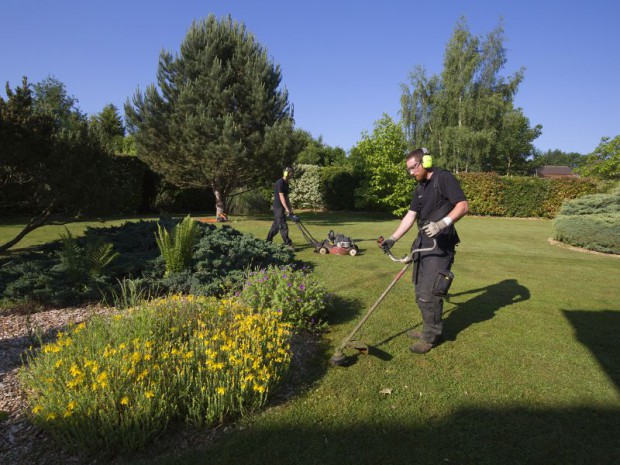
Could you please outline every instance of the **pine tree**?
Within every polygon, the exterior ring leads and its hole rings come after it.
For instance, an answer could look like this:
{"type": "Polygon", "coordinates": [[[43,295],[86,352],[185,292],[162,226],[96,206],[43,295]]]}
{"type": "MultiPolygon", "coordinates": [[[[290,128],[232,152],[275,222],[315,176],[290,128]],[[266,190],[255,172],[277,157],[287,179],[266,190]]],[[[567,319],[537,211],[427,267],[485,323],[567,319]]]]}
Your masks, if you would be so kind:
{"type": "Polygon", "coordinates": [[[211,186],[215,195],[217,214],[225,212],[229,197],[272,177],[291,161],[290,148],[293,123],[287,92],[279,89],[282,71],[268,57],[266,51],[246,29],[242,23],[233,22],[230,17],[219,21],[211,14],[207,19],[193,23],[182,44],[178,55],[163,51],[160,56],[157,78],[158,88],[151,84],[142,95],[139,91],[125,107],[129,132],[134,135],[138,156],[169,182],[183,188],[211,186]]]}

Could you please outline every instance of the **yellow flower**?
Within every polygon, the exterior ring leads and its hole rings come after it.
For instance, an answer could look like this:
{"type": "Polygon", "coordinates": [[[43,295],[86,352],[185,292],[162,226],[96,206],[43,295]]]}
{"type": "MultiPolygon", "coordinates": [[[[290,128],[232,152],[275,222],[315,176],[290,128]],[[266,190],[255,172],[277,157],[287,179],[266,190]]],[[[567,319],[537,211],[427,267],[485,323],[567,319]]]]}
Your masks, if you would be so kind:
{"type": "Polygon", "coordinates": [[[69,373],[75,378],[84,374],[84,373],[81,372],[76,363],[74,363],[69,370],[69,373]]]}
{"type": "Polygon", "coordinates": [[[54,364],[54,368],[58,368],[62,365],[63,361],[64,360],[60,359],[54,364]]]}
{"type": "Polygon", "coordinates": [[[151,391],[147,391],[145,394],[145,397],[148,399],[153,398],[155,394],[151,391]]]}
{"type": "Polygon", "coordinates": [[[85,324],[86,323],[82,322],[74,328],[73,333],[76,334],[78,333],[85,328],[85,324]]]}
{"type": "Polygon", "coordinates": [[[135,351],[132,355],[132,362],[134,363],[138,363],[141,359],[141,355],[139,352],[135,351]]]}
{"type": "Polygon", "coordinates": [[[77,402],[75,401],[70,401],[67,406],[67,410],[73,410],[77,404],[77,402]]]}
{"type": "Polygon", "coordinates": [[[129,400],[128,397],[124,396],[126,397],[124,397],[120,400],[120,404],[123,405],[127,405],[129,404],[129,400]]]}
{"type": "Polygon", "coordinates": [[[51,421],[56,419],[56,415],[54,413],[50,413],[50,415],[49,413],[46,419],[46,421],[51,421]]]}
{"type": "Polygon", "coordinates": [[[43,407],[41,405],[37,405],[32,409],[32,413],[36,415],[37,414],[41,411],[42,411],[43,407]]]}
{"type": "Polygon", "coordinates": [[[216,390],[217,394],[223,395],[225,392],[225,388],[221,387],[218,387],[216,390]]]}

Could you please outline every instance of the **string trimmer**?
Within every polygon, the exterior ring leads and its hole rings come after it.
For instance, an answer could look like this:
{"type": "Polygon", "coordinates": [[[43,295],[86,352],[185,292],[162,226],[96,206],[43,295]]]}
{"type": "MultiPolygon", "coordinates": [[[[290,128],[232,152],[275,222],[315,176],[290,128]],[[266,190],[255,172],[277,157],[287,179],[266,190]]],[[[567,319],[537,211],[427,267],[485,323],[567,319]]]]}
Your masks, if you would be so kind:
{"type": "MultiPolygon", "coordinates": [[[[405,264],[378,299],[371,307],[351,332],[341,343],[330,360],[332,364],[339,366],[345,365],[346,359],[344,352],[345,349],[354,349],[362,354],[367,355],[369,350],[368,346],[361,341],[353,340],[353,338],[370,316],[393,287],[405,273],[409,267],[413,262],[413,256],[415,253],[431,251],[435,249],[437,244],[435,239],[433,239],[433,246],[427,248],[413,249],[406,255],[400,258],[395,258],[391,251],[386,252],[393,261],[405,264]]],[[[377,241],[381,247],[384,237],[380,237],[377,241]]]]}

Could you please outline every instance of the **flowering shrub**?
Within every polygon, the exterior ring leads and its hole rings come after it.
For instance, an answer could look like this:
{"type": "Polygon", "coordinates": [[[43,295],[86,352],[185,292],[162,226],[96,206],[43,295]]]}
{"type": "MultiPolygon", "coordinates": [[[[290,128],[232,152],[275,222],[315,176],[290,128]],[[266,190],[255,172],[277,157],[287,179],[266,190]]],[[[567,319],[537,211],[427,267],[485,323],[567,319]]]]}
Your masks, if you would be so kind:
{"type": "Polygon", "coordinates": [[[325,326],[324,320],[327,312],[328,294],[321,284],[308,272],[303,269],[295,269],[290,265],[281,267],[271,266],[267,268],[249,272],[242,289],[238,294],[242,301],[256,309],[264,308],[273,310],[280,314],[283,321],[291,323],[294,328],[308,329],[319,329],[325,326]]]}
{"type": "Polygon", "coordinates": [[[56,341],[28,354],[27,363],[20,373],[21,381],[27,392],[34,422],[51,433],[67,447],[104,454],[137,449],[162,432],[171,421],[184,420],[194,424],[214,425],[230,417],[239,416],[264,405],[269,393],[282,378],[290,364],[289,325],[281,322],[277,314],[267,311],[258,313],[234,299],[218,301],[214,298],[187,296],[174,296],[147,303],[124,314],[117,314],[110,318],[96,317],[87,325],[81,324],[58,334],[56,341]]]}

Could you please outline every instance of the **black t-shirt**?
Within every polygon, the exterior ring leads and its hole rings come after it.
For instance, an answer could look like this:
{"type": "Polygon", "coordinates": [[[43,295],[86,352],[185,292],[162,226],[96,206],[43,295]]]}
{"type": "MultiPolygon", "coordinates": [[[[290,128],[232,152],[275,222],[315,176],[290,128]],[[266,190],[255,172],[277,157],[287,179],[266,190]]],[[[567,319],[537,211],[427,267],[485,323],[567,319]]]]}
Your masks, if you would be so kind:
{"type": "MultiPolygon", "coordinates": [[[[421,227],[429,221],[437,222],[446,216],[454,207],[458,202],[465,201],[466,197],[459,183],[451,172],[437,169],[429,181],[421,182],[416,186],[410,206],[410,210],[415,211],[417,215],[418,226],[421,227]]],[[[442,230],[438,238],[438,243],[441,248],[458,243],[458,236],[453,224],[449,227],[442,230]]]]}
{"type": "Polygon", "coordinates": [[[274,210],[285,210],[285,206],[282,205],[279,194],[282,193],[288,200],[289,188],[288,183],[282,177],[274,184],[274,201],[273,206],[274,210]]]}

